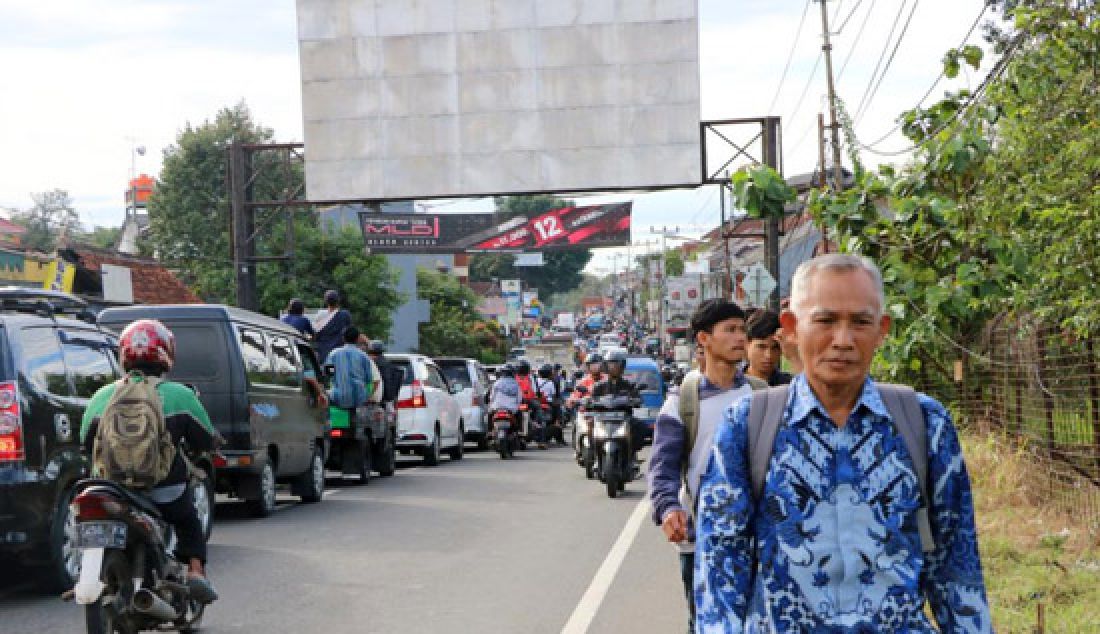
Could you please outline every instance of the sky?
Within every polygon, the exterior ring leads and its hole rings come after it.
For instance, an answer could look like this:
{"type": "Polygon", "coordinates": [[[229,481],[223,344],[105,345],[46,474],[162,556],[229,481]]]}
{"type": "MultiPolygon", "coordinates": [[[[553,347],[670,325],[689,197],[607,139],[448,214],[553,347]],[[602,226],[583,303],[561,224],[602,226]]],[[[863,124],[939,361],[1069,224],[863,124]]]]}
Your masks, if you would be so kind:
{"type": "MultiPolygon", "coordinates": [[[[183,127],[210,119],[219,109],[245,100],[257,121],[274,129],[280,142],[303,139],[295,0],[0,0],[0,59],[5,89],[0,100],[0,208],[23,209],[31,205],[30,193],[59,188],[69,191],[86,227],[120,225],[126,184],[132,171],[157,175],[163,153],[183,127]]],[[[782,116],[785,175],[810,172],[817,161],[816,116],[825,106],[826,85],[823,62],[811,76],[821,52],[820,4],[806,0],[699,0],[700,32],[701,116],[704,120],[769,115],[782,116]]],[[[914,106],[938,76],[944,51],[959,45],[982,8],[983,0],[828,0],[838,94],[855,113],[885,52],[889,54],[906,20],[910,22],[892,61],[854,129],[864,144],[891,130],[897,114],[914,106]]],[[[719,199],[716,186],[696,189],[595,197],[591,201],[634,200],[634,242],[658,243],[651,227],[694,237],[718,225],[719,199]]],[[[946,89],[978,85],[992,59],[980,71],[937,84],[933,98],[946,89]]],[[[609,270],[626,262],[612,250],[601,250],[589,269],[609,270]]],[[[489,211],[487,200],[445,201],[447,211],[489,211]]],[[[906,148],[906,141],[896,132],[876,147],[887,151],[906,148]]],[[[865,153],[864,162],[873,166],[885,160],[865,153]]],[[[980,45],[979,31],[969,41],[980,45]]]]}

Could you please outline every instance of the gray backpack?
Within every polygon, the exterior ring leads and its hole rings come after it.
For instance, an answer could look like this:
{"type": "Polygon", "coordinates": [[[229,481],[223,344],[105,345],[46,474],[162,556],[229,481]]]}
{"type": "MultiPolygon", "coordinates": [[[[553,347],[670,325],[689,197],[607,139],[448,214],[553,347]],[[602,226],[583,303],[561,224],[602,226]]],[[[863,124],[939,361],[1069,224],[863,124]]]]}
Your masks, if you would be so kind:
{"type": "MultiPolygon", "coordinates": [[[[910,387],[892,384],[875,383],[911,457],[918,480],[921,506],[917,511],[917,523],[923,552],[935,551],[935,542],[929,518],[928,457],[926,422],[915,391],[910,387]]],[[[750,460],[750,476],[753,498],[758,501],[763,495],[770,459],[774,451],[775,438],[785,410],[789,393],[788,386],[784,385],[758,391],[753,394],[747,423],[748,431],[748,448],[750,460]]]]}
{"type": "Polygon", "coordinates": [[[150,490],[167,477],[177,451],[166,423],[161,399],[157,390],[160,378],[147,377],[135,371],[118,380],[113,394],[101,415],[93,448],[94,476],[117,482],[129,488],[150,490]]]}

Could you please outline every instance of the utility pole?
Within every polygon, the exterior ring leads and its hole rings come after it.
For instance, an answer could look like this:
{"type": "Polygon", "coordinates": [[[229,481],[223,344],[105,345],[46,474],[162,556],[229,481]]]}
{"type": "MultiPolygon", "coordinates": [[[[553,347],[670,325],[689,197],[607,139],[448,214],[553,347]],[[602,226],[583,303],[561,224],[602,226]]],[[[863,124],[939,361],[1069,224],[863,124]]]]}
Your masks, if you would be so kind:
{"type": "MultiPolygon", "coordinates": [[[[776,287],[769,300],[769,307],[774,311],[779,312],[780,280],[780,256],[779,237],[781,230],[781,218],[770,216],[765,223],[765,263],[768,270],[776,282],[776,287]]],[[[766,117],[763,123],[762,147],[763,153],[763,163],[774,169],[778,172],[780,168],[779,150],[780,117],[766,117]]]]}
{"type": "MultiPolygon", "coordinates": [[[[818,186],[823,191],[826,186],[825,140],[825,131],[824,114],[818,113],[818,148],[819,152],[818,161],[819,168],[818,177],[818,186]]],[[[828,236],[826,224],[823,222],[820,227],[821,237],[821,253],[828,253],[828,236]]]]}
{"type": "Polygon", "coordinates": [[[843,188],[843,179],[839,133],[840,127],[837,116],[837,102],[832,61],[832,49],[826,4],[827,0],[820,0],[823,40],[822,50],[824,54],[826,65],[826,72],[831,123],[832,146],[834,165],[834,190],[840,192],[843,188]]]}
{"type": "Polygon", "coordinates": [[[724,290],[724,298],[729,301],[733,301],[732,260],[729,241],[730,239],[727,228],[726,205],[726,188],[729,181],[729,177],[728,173],[723,173],[723,181],[720,185],[720,201],[721,217],[720,232],[724,245],[724,269],[725,273],[724,290]]]}
{"type": "Polygon", "coordinates": [[[256,278],[254,208],[248,204],[251,199],[250,191],[251,151],[247,149],[238,141],[233,141],[228,149],[229,157],[228,187],[230,195],[230,206],[232,253],[238,307],[253,311],[259,311],[257,282],[256,278]]]}

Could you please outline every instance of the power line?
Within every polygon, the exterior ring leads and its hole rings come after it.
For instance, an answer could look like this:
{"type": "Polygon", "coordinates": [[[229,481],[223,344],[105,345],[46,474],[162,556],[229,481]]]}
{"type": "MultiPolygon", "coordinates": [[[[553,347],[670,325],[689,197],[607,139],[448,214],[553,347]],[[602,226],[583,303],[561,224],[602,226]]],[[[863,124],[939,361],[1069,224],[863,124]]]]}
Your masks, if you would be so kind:
{"type": "Polygon", "coordinates": [[[797,103],[794,109],[787,118],[788,121],[793,121],[795,116],[801,109],[806,96],[815,78],[823,56],[819,53],[816,60],[810,75],[800,95],[797,103]]]}
{"type": "MultiPolygon", "coordinates": [[[[858,0],[848,15],[845,19],[836,30],[835,34],[839,35],[844,29],[850,20],[854,15],[861,5],[863,0],[858,0]]],[[[835,22],[839,14],[839,8],[838,11],[838,15],[834,17],[833,21],[835,22]]]]}
{"type": "MultiPolygon", "coordinates": [[[[983,3],[983,8],[976,17],[963,37],[957,49],[962,49],[967,43],[983,17],[987,11],[990,5],[983,3]]],[[[936,78],[919,100],[916,107],[920,108],[939,84],[945,77],[945,72],[942,66],[940,71],[936,78]]],[[[866,149],[880,144],[900,129],[902,124],[899,121],[888,131],[877,139],[867,144],[861,144],[860,147],[866,149]]]]}
{"type": "Polygon", "coordinates": [[[847,54],[835,79],[839,81],[843,75],[855,51],[856,50],[875,7],[874,1],[869,6],[867,11],[854,39],[852,45],[847,54]]]}
{"type": "Polygon", "coordinates": [[[1002,76],[1007,68],[1011,59],[1017,52],[1022,45],[1023,39],[1022,32],[978,87],[968,102],[958,110],[946,121],[929,134],[921,141],[901,150],[893,151],[880,151],[868,146],[860,144],[860,148],[864,150],[880,156],[897,156],[911,152],[924,146],[949,127],[960,121],[963,115],[969,112],[983,97],[988,86],[1002,76]]]}
{"type": "Polygon", "coordinates": [[[868,111],[886,75],[890,68],[898,50],[907,32],[920,0],[914,0],[912,7],[904,25],[898,37],[887,61],[866,103],[862,114],[857,113],[856,119],[857,123],[868,111]]]}
{"type": "Polygon", "coordinates": [[[866,89],[862,96],[856,109],[856,118],[862,113],[865,104],[885,59],[891,42],[905,8],[909,0],[902,0],[899,6],[899,8],[885,42],[879,58],[873,70],[866,89]]]}
{"type": "Polygon", "coordinates": [[[785,80],[789,71],[797,45],[800,39],[806,16],[810,7],[812,0],[806,0],[805,4],[787,59],[773,98],[768,108],[767,112],[771,113],[780,95],[785,80]]]}

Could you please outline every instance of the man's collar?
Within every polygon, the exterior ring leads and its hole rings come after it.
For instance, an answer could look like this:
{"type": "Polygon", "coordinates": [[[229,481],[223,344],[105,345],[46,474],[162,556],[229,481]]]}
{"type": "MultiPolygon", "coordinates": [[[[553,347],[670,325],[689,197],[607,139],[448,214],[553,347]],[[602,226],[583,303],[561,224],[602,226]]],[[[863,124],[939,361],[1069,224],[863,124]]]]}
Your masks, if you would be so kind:
{"type": "Polygon", "coordinates": [[[728,388],[723,388],[709,380],[705,373],[701,373],[700,389],[704,389],[722,392],[728,389],[736,389],[746,385],[747,382],[742,371],[736,371],[732,385],[728,388]]]}
{"type": "MultiPolygon", "coordinates": [[[[804,419],[815,409],[824,417],[828,417],[829,413],[813,392],[803,374],[799,374],[793,378],[790,384],[790,388],[794,393],[793,405],[790,417],[790,422],[798,422],[804,419]]],[[[890,415],[881,398],[878,391],[870,377],[866,377],[864,381],[860,396],[852,411],[855,412],[861,408],[865,408],[877,416],[889,419],[890,415]]]]}

